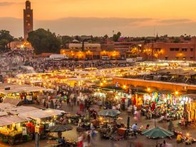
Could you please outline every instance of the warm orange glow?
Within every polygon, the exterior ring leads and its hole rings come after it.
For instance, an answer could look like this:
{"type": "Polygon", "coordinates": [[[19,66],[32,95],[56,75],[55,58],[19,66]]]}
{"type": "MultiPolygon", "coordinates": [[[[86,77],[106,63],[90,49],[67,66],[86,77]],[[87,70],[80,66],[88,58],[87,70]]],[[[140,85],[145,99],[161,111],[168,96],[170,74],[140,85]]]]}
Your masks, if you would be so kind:
{"type": "MultiPolygon", "coordinates": [[[[151,81],[143,80],[128,79],[118,78],[117,77],[113,79],[113,82],[114,84],[119,83],[121,85],[132,85],[136,87],[138,86],[151,85],[151,87],[158,89],[165,89],[169,90],[174,91],[177,89],[178,89],[178,91],[184,90],[184,86],[180,85],[171,84],[166,82],[157,82],[155,83],[151,81]]],[[[187,85],[187,89],[190,89],[195,90],[196,88],[189,85],[188,87],[187,85]]],[[[176,92],[177,95],[180,92],[176,92]]],[[[175,95],[175,92],[174,93],[175,95]]]]}
{"type": "Polygon", "coordinates": [[[155,53],[154,55],[157,59],[158,57],[158,53],[155,53]]]}
{"type": "Polygon", "coordinates": [[[123,89],[127,89],[127,86],[125,85],[123,85],[123,89]]]}
{"type": "Polygon", "coordinates": [[[142,51],[137,47],[133,47],[134,48],[131,48],[130,52],[132,53],[130,54],[137,55],[142,51]]]}
{"type": "Polygon", "coordinates": [[[104,52],[103,50],[100,54],[103,56],[105,56],[109,54],[109,52],[108,52],[104,50],[104,52]]]}
{"type": "Polygon", "coordinates": [[[164,49],[161,49],[159,52],[159,54],[164,54],[164,49]]]}
{"type": "Polygon", "coordinates": [[[86,55],[93,55],[93,51],[92,53],[89,49],[87,52],[86,50],[86,55]]]}
{"type": "MultiPolygon", "coordinates": [[[[48,28],[59,34],[63,35],[67,33],[71,35],[75,34],[90,34],[101,35],[106,34],[111,35],[113,30],[122,32],[123,35],[140,36],[152,35],[152,29],[156,34],[159,30],[163,34],[171,33],[171,35],[177,34],[181,35],[183,31],[188,34],[195,34],[193,27],[189,27],[195,22],[196,17],[195,13],[195,9],[196,1],[193,0],[189,1],[180,0],[176,1],[168,0],[161,1],[153,0],[136,0],[138,1],[125,0],[122,2],[118,0],[109,1],[97,0],[99,1],[85,0],[55,0],[43,1],[30,0],[32,4],[32,8],[34,13],[35,22],[43,21],[44,24],[40,26],[36,26],[36,28],[40,28],[44,26],[46,30],[48,28]],[[104,19],[96,22],[93,20],[96,18],[104,19]],[[82,22],[79,26],[77,22],[82,22]],[[59,29],[64,27],[68,29],[59,29]],[[179,27],[176,31],[175,27],[179,27]],[[116,23],[119,25],[112,25],[116,23]],[[57,24],[59,25],[54,25],[53,23],[57,24]],[[154,26],[158,26],[157,28],[154,26]]],[[[10,31],[14,30],[18,30],[13,27],[7,26],[11,23],[4,18],[8,18],[12,17],[21,20],[23,16],[22,11],[24,8],[24,4],[25,0],[17,0],[16,2],[13,0],[3,0],[6,1],[0,5],[1,9],[0,18],[3,18],[1,26],[3,28],[8,27],[10,31]]],[[[17,24],[20,25],[20,22],[17,24]]],[[[17,35],[19,35],[16,31],[17,35]]]]}
{"type": "Polygon", "coordinates": [[[148,87],[147,90],[149,93],[151,90],[151,88],[148,87]]]}
{"type": "Polygon", "coordinates": [[[142,51],[147,54],[151,54],[152,50],[151,48],[147,48],[142,51]]]}
{"type": "Polygon", "coordinates": [[[175,91],[175,95],[178,95],[180,93],[177,91],[175,91]]]}
{"type": "MultiPolygon", "coordinates": [[[[192,19],[196,18],[195,13],[195,9],[196,1],[190,1],[178,0],[178,2],[169,0],[160,1],[154,0],[147,1],[141,0],[133,1],[127,0],[122,2],[118,0],[108,1],[98,0],[100,1],[85,0],[85,2],[81,0],[74,1],[68,0],[70,1],[60,0],[57,2],[54,0],[47,1],[47,6],[45,1],[35,1],[31,0],[32,2],[32,7],[36,10],[35,15],[37,19],[54,19],[66,17],[96,17],[94,16],[101,17],[123,17],[127,18],[131,16],[135,18],[141,17],[142,19],[145,15],[146,18],[166,18],[171,19],[171,15],[174,18],[183,18],[192,19]],[[188,11],[180,11],[187,8],[189,8],[188,11]],[[44,5],[44,10],[43,8],[44,5]]],[[[24,0],[17,0],[17,3],[13,3],[13,0],[5,0],[9,5],[2,6],[1,9],[3,13],[0,14],[0,17],[11,17],[9,16],[20,18],[22,17],[20,10],[21,10],[25,7],[20,3],[24,3],[24,0]]]]}
{"type": "Polygon", "coordinates": [[[182,53],[177,53],[177,55],[175,56],[179,57],[183,57],[185,55],[182,53]]]}

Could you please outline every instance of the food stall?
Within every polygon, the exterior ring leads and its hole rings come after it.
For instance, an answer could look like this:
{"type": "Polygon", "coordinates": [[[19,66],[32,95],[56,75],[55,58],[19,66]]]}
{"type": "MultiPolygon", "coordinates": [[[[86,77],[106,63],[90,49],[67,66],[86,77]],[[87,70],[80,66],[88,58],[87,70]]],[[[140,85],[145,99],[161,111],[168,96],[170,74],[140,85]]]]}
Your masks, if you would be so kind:
{"type": "Polygon", "coordinates": [[[31,119],[31,122],[25,125],[29,126],[29,128],[30,130],[33,126],[34,128],[33,133],[36,133],[34,132],[35,130],[35,126],[39,126],[40,139],[41,138],[45,138],[48,132],[48,130],[50,126],[54,126],[57,121],[56,121],[58,116],[60,116],[64,114],[65,112],[61,110],[52,109],[48,109],[44,110],[39,109],[37,110],[26,112],[20,113],[19,116],[25,118],[31,119]]]}
{"type": "Polygon", "coordinates": [[[0,122],[0,138],[2,142],[9,143],[11,145],[18,143],[24,142],[28,141],[32,139],[28,133],[27,135],[26,128],[23,124],[28,121],[28,119],[22,118],[16,115],[11,115],[13,116],[6,116],[0,117],[1,121],[0,122]]]}
{"type": "Polygon", "coordinates": [[[182,102],[184,106],[184,117],[185,121],[189,123],[194,122],[195,122],[196,118],[196,94],[185,94],[187,95],[183,95],[182,102]]]}
{"type": "Polygon", "coordinates": [[[146,116],[147,118],[158,117],[165,116],[163,117],[167,120],[174,120],[182,118],[184,111],[184,105],[186,102],[186,98],[182,95],[175,94],[168,91],[165,93],[164,93],[160,91],[159,92],[155,92],[140,94],[139,100],[140,99],[142,99],[142,114],[146,116]]]}
{"type": "Polygon", "coordinates": [[[43,92],[49,91],[50,92],[54,90],[50,89],[49,89],[41,87],[28,85],[23,85],[7,84],[0,84],[0,93],[2,96],[3,101],[7,98],[8,98],[10,102],[11,101],[15,99],[16,100],[18,100],[18,103],[21,102],[27,103],[30,102],[32,103],[33,101],[37,100],[38,95],[43,92]]]}
{"type": "Polygon", "coordinates": [[[60,110],[52,109],[48,109],[44,110],[30,106],[17,106],[7,103],[0,103],[0,141],[7,143],[11,145],[29,141],[33,139],[34,139],[35,133],[35,129],[36,125],[39,125],[40,137],[43,138],[46,136],[47,130],[49,126],[54,125],[56,120],[58,116],[62,116],[61,115],[66,112],[60,110]]]}

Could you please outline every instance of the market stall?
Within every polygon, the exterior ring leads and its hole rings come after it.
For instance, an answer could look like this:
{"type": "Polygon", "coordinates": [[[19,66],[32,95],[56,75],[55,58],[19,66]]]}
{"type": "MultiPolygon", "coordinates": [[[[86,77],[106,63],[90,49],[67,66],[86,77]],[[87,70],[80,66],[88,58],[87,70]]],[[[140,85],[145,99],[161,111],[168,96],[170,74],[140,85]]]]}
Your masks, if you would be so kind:
{"type": "MultiPolygon", "coordinates": [[[[41,138],[45,138],[48,132],[48,130],[50,126],[54,126],[56,123],[57,117],[63,115],[65,112],[61,110],[52,109],[49,109],[43,110],[40,109],[31,111],[27,112],[24,112],[17,115],[23,118],[31,119],[31,123],[27,125],[30,126],[31,129],[33,125],[34,129],[37,124],[39,126],[39,130],[40,136],[41,138]]],[[[35,133],[34,131],[33,133],[35,133]]]]}
{"type": "Polygon", "coordinates": [[[33,139],[35,135],[36,126],[39,125],[39,130],[41,139],[45,137],[46,137],[47,133],[49,127],[55,125],[58,121],[57,122],[58,117],[64,114],[65,112],[61,110],[52,109],[48,109],[44,110],[34,107],[30,106],[17,106],[7,103],[0,103],[0,140],[3,142],[11,144],[15,144],[25,142],[33,139]]]}
{"type": "Polygon", "coordinates": [[[43,92],[51,92],[54,90],[41,87],[34,86],[28,85],[23,85],[7,84],[1,84],[0,87],[0,93],[2,96],[3,101],[15,104],[16,106],[19,103],[25,103],[25,104],[29,103],[38,102],[38,100],[37,99],[39,94],[43,92]]]}
{"type": "Polygon", "coordinates": [[[29,137],[31,135],[26,132],[26,127],[24,127],[24,123],[28,121],[28,119],[25,119],[15,115],[11,116],[6,116],[0,117],[1,121],[0,122],[0,138],[2,142],[9,143],[11,145],[21,142],[23,142],[33,139],[29,137]]]}
{"type": "Polygon", "coordinates": [[[182,121],[181,120],[181,124],[186,123],[183,125],[188,125],[190,123],[195,122],[196,118],[196,94],[185,94],[187,95],[183,95],[184,112],[183,117],[184,115],[183,119],[184,117],[184,122],[182,121]]]}

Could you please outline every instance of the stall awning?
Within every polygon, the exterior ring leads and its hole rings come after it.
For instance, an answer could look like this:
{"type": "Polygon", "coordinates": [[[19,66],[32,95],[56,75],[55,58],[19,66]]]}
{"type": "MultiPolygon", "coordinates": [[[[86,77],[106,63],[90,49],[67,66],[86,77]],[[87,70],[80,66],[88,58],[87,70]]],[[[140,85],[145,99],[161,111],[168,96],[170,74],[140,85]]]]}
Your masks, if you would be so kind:
{"type": "Polygon", "coordinates": [[[6,112],[0,112],[0,117],[8,115],[8,113],[6,112]]]}
{"type": "Polygon", "coordinates": [[[15,106],[19,105],[19,104],[21,101],[21,99],[9,98],[4,98],[3,103],[9,103],[15,106]]]}
{"type": "Polygon", "coordinates": [[[59,111],[54,109],[43,110],[39,109],[40,110],[36,110],[22,113],[18,114],[20,117],[35,119],[40,119],[44,118],[51,117],[58,115],[60,115],[64,112],[60,110],[59,111]]]}
{"type": "Polygon", "coordinates": [[[0,110],[5,111],[11,108],[15,108],[16,106],[12,104],[8,103],[0,103],[0,110]]]}
{"type": "Polygon", "coordinates": [[[41,109],[35,107],[29,106],[18,106],[20,107],[16,107],[8,109],[8,112],[11,114],[19,114],[25,112],[36,111],[41,109]]]}
{"type": "Polygon", "coordinates": [[[43,111],[53,116],[57,115],[61,115],[63,113],[67,113],[65,111],[56,109],[47,109],[43,111]]]}
{"type": "Polygon", "coordinates": [[[12,116],[5,116],[0,118],[1,119],[0,123],[0,127],[13,124],[14,123],[19,123],[28,121],[28,119],[22,118],[18,116],[14,115],[12,116]]]}
{"type": "Polygon", "coordinates": [[[26,85],[22,85],[6,84],[1,84],[0,87],[0,93],[5,94],[5,95],[10,93],[14,93],[29,92],[33,92],[48,91],[54,91],[51,89],[49,89],[37,86],[26,85]],[[7,88],[6,87],[10,89],[8,90],[4,89],[7,88]]]}
{"type": "Polygon", "coordinates": [[[43,110],[34,110],[36,111],[31,111],[27,112],[29,111],[23,112],[17,115],[23,118],[28,118],[37,119],[41,118],[45,118],[48,117],[44,115],[46,114],[43,113],[43,110]]]}

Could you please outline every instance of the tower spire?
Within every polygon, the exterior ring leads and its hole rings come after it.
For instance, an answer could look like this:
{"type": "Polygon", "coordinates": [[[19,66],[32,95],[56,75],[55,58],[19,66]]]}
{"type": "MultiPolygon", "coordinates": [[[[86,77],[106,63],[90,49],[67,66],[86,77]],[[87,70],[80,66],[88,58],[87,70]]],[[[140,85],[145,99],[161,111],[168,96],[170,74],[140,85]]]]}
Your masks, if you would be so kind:
{"type": "Polygon", "coordinates": [[[25,5],[25,9],[23,11],[24,28],[24,40],[27,40],[28,36],[28,33],[32,31],[33,31],[33,10],[31,8],[31,2],[28,0],[26,0],[25,5]]]}

